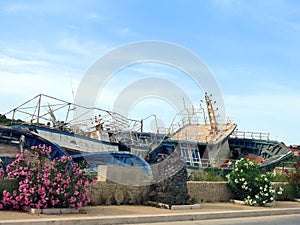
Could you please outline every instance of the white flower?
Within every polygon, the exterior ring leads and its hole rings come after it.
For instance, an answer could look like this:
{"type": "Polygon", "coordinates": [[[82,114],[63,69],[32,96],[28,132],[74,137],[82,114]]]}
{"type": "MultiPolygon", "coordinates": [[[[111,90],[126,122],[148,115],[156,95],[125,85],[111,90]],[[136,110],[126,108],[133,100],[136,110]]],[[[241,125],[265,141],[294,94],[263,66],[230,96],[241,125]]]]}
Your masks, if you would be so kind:
{"type": "Polygon", "coordinates": [[[242,189],[248,190],[247,189],[249,188],[247,186],[243,185],[242,184],[242,189]]]}

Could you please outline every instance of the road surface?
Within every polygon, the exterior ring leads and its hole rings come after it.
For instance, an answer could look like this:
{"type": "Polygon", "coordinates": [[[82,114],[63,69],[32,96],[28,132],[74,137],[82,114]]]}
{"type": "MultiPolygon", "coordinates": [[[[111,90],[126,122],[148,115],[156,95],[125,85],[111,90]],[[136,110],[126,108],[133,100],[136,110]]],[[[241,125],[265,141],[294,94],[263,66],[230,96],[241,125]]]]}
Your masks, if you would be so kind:
{"type": "Polygon", "coordinates": [[[296,225],[300,224],[300,214],[296,214],[294,215],[284,215],[276,216],[254,217],[237,218],[223,219],[217,219],[205,220],[189,221],[167,222],[164,223],[138,224],[135,225],[190,225],[263,225],[296,225]]]}

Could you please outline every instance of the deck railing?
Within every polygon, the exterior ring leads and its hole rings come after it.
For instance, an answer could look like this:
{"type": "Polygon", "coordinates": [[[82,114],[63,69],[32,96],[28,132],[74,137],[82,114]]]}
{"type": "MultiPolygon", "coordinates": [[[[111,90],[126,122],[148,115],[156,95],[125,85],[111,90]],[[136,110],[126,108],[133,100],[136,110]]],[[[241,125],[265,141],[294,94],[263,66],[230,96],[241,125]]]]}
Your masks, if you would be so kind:
{"type": "Polygon", "coordinates": [[[250,139],[269,140],[268,141],[270,140],[269,137],[270,134],[269,133],[257,132],[248,132],[240,131],[236,131],[232,133],[231,137],[235,138],[250,139]]]}

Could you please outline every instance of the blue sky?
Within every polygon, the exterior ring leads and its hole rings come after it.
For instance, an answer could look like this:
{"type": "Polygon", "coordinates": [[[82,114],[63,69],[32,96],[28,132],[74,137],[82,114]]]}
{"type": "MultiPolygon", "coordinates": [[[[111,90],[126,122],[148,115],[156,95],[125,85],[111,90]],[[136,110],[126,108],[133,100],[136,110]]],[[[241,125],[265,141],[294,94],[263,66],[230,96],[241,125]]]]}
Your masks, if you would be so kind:
{"type": "MultiPolygon", "coordinates": [[[[100,57],[111,49],[132,42],[146,40],[159,40],[175,43],[194,52],[209,66],[222,91],[226,108],[226,116],[231,117],[238,126],[239,130],[269,132],[272,138],[283,141],[287,144],[300,144],[299,120],[300,104],[300,40],[300,1],[245,1],[231,0],[191,1],[187,0],[161,1],[122,0],[98,1],[2,1],[0,3],[0,77],[1,81],[0,98],[0,113],[3,113],[41,92],[60,98],[72,101],[72,87],[75,93],[81,79],[89,67],[100,57]]],[[[120,72],[104,91],[105,96],[99,104],[102,107],[109,109],[118,91],[133,81],[152,73],[156,76],[163,74],[167,76],[175,75],[181,78],[183,87],[194,99],[203,94],[192,88],[193,84],[180,73],[161,66],[137,65],[120,72]]],[[[152,107],[153,113],[168,112],[168,107],[159,100],[154,102],[145,101],[145,104],[161,104],[158,112],[152,107]]],[[[139,103],[131,116],[137,116],[140,109],[139,103]]]]}

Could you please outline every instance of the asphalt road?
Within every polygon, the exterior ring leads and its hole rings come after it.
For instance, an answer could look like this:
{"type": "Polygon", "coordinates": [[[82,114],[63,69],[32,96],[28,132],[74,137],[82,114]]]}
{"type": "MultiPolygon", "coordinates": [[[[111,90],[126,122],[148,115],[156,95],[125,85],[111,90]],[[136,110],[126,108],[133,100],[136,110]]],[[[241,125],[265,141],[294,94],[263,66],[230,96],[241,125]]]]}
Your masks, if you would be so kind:
{"type": "Polygon", "coordinates": [[[299,225],[300,223],[300,217],[299,213],[294,215],[282,215],[278,216],[256,217],[237,218],[223,219],[202,220],[196,221],[185,221],[173,222],[161,223],[141,224],[135,224],[138,225],[262,225],[260,224],[267,225],[299,225]]]}

